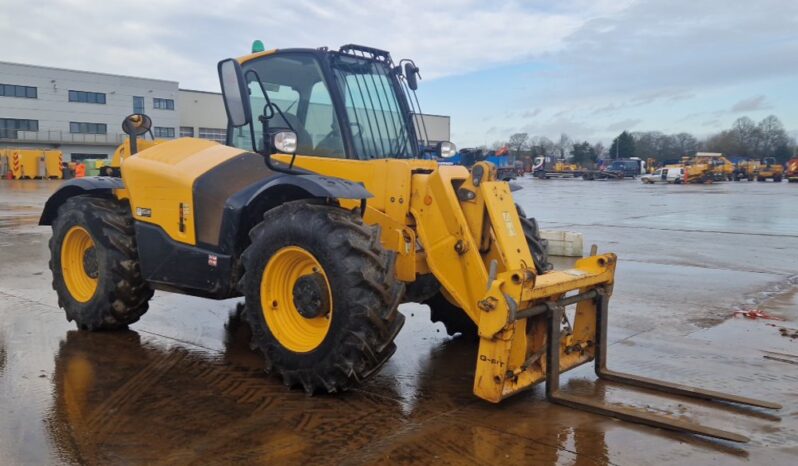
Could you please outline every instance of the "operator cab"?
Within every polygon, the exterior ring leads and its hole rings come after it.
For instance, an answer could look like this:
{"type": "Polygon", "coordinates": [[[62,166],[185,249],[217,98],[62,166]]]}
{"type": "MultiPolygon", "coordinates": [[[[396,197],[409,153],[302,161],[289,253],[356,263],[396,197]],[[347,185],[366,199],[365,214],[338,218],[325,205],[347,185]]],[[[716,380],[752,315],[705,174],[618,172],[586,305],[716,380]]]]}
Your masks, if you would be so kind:
{"type": "MultiPolygon", "coordinates": [[[[229,119],[227,144],[264,154],[292,152],[300,156],[332,157],[364,160],[388,158],[419,158],[426,150],[426,131],[422,128],[416,129],[416,116],[420,112],[407,97],[417,88],[418,69],[410,60],[402,60],[399,65],[394,65],[388,52],[358,45],[347,45],[334,52],[325,48],[262,51],[234,60],[224,60],[218,65],[229,119]],[[279,133],[282,141],[296,142],[293,146],[275,147],[274,140],[279,133]],[[233,112],[244,118],[237,121],[231,117],[231,105],[233,112]],[[240,82],[241,90],[235,89],[240,82]]],[[[443,142],[438,152],[441,156],[454,155],[454,146],[443,142]]]]}

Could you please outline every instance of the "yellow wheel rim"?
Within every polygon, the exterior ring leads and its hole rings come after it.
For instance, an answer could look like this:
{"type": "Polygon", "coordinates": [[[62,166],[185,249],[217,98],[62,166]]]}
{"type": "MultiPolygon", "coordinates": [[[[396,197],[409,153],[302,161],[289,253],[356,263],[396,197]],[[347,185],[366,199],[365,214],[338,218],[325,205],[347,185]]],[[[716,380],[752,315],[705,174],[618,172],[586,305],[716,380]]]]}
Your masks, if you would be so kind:
{"type": "Polygon", "coordinates": [[[262,275],[260,293],[262,311],[267,325],[274,336],[285,348],[295,352],[308,352],[317,348],[325,339],[330,328],[333,307],[329,281],[321,265],[313,255],[304,249],[294,246],[288,246],[277,251],[269,260],[262,275]],[[318,306],[312,310],[315,315],[310,318],[306,306],[297,307],[297,299],[301,300],[308,297],[299,295],[299,291],[297,284],[300,279],[307,281],[317,277],[318,286],[315,291],[324,295],[318,306]],[[301,314],[300,309],[306,314],[301,314]]]}
{"type": "Polygon", "coordinates": [[[98,279],[96,260],[94,256],[94,243],[88,231],[79,226],[74,226],[66,233],[61,246],[61,261],[62,273],[68,291],[75,300],[81,302],[87,302],[93,297],[97,289],[98,279]]]}

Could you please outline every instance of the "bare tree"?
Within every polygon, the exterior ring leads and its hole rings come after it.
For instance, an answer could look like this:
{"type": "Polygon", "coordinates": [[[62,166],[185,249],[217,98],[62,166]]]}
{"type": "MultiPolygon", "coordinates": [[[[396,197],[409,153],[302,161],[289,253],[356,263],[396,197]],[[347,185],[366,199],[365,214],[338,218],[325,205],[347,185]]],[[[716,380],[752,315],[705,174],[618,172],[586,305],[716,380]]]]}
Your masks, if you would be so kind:
{"type": "Polygon", "coordinates": [[[559,142],[555,145],[558,152],[558,156],[563,159],[566,158],[566,154],[568,154],[572,148],[572,142],[568,135],[563,132],[560,137],[559,142]]]}
{"type": "Polygon", "coordinates": [[[526,149],[529,137],[527,133],[516,133],[511,135],[507,143],[508,149],[510,149],[516,156],[520,156],[520,152],[526,149]]]}

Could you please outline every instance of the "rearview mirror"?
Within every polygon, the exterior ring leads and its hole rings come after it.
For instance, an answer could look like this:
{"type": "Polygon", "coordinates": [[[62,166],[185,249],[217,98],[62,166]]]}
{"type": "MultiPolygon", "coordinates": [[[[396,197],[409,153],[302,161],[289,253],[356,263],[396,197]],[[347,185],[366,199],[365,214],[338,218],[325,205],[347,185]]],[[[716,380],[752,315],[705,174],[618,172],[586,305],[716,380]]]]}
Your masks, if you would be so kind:
{"type": "Polygon", "coordinates": [[[409,88],[414,91],[418,89],[418,76],[419,68],[410,62],[406,62],[404,66],[404,74],[409,88]]]}
{"type": "Polygon", "coordinates": [[[248,95],[248,91],[240,64],[235,59],[226,59],[219,62],[218,67],[219,76],[226,112],[231,126],[235,128],[243,126],[251,123],[252,117],[248,95]]]}

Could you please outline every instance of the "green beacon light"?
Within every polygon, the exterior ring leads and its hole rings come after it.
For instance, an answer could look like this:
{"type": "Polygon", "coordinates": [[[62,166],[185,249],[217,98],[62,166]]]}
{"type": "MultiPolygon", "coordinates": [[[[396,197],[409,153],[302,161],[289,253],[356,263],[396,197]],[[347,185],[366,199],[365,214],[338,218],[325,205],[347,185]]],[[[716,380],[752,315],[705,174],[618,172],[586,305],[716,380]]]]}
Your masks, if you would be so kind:
{"type": "Polygon", "coordinates": [[[265,51],[264,43],[260,40],[254,40],[252,44],[252,53],[257,53],[265,51]]]}

